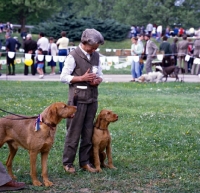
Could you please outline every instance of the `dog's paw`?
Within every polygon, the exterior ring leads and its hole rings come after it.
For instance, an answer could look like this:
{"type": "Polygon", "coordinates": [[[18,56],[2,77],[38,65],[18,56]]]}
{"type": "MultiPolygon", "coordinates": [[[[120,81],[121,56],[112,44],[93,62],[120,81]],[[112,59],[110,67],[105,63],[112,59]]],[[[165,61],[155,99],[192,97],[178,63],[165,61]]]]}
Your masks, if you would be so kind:
{"type": "Polygon", "coordinates": [[[101,168],[97,168],[95,169],[99,172],[102,172],[102,169],[101,168]]]}
{"type": "Polygon", "coordinates": [[[108,168],[113,169],[118,169],[112,165],[108,165],[108,168]]]}
{"type": "Polygon", "coordinates": [[[44,180],[44,184],[46,187],[53,186],[53,183],[52,182],[48,180],[44,180]]]}
{"type": "Polygon", "coordinates": [[[34,180],[33,183],[34,186],[42,186],[42,183],[38,180],[34,180]]]}

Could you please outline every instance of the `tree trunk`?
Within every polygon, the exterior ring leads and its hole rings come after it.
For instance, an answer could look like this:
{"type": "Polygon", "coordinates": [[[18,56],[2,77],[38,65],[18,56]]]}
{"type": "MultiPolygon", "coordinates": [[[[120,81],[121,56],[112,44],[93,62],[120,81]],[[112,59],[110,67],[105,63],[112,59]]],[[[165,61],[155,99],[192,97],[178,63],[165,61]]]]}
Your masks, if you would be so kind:
{"type": "Polygon", "coordinates": [[[21,26],[20,31],[21,29],[21,32],[25,30],[26,19],[23,15],[22,17],[21,15],[19,23],[21,26]]]}

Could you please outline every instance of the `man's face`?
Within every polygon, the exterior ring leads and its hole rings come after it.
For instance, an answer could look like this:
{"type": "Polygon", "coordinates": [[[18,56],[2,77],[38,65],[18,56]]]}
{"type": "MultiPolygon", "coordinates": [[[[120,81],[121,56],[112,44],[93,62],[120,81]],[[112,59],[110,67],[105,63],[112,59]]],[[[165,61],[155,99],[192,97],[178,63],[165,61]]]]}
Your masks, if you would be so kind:
{"type": "Polygon", "coordinates": [[[99,44],[90,45],[88,44],[82,44],[82,49],[88,53],[88,54],[92,54],[99,46],[99,44]]]}
{"type": "Polygon", "coordinates": [[[147,41],[150,39],[148,38],[150,37],[146,36],[143,38],[147,41]]]}

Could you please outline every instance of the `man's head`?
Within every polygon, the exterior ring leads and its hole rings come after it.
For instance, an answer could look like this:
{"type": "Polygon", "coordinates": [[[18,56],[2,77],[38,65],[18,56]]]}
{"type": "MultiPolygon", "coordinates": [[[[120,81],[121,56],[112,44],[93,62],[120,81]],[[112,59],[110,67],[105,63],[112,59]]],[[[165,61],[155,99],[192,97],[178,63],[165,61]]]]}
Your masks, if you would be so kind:
{"type": "Polygon", "coordinates": [[[44,37],[44,33],[42,32],[40,32],[39,35],[40,37],[44,37]]]}
{"type": "Polygon", "coordinates": [[[64,31],[62,31],[61,34],[62,37],[66,37],[66,32],[64,31]]]}
{"type": "Polygon", "coordinates": [[[32,35],[31,34],[27,34],[26,38],[27,40],[32,39],[32,35]]]}
{"type": "Polygon", "coordinates": [[[187,40],[187,35],[185,33],[182,37],[183,40],[187,40]]]}
{"type": "Polygon", "coordinates": [[[85,29],[87,30],[83,31],[81,39],[82,47],[87,53],[92,54],[99,46],[100,45],[104,44],[104,39],[101,33],[98,31],[94,29],[85,29]]]}
{"type": "Polygon", "coordinates": [[[150,38],[150,35],[149,34],[145,34],[144,38],[147,42],[150,38]]]}

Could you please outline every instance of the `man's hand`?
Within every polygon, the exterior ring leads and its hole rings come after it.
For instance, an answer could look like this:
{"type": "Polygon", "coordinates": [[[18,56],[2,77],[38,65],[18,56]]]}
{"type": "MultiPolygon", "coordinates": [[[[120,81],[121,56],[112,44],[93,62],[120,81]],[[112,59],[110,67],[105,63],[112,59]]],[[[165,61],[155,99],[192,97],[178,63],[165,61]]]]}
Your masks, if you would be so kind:
{"type": "Polygon", "coordinates": [[[88,69],[85,74],[81,76],[81,81],[87,81],[91,82],[96,78],[96,74],[92,73],[90,73],[90,69],[88,69]]]}
{"type": "Polygon", "coordinates": [[[91,80],[90,85],[94,86],[98,86],[102,81],[103,80],[99,77],[95,78],[92,82],[91,80]]]}

